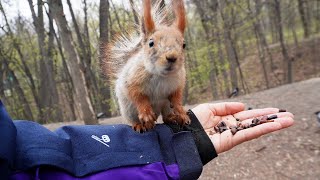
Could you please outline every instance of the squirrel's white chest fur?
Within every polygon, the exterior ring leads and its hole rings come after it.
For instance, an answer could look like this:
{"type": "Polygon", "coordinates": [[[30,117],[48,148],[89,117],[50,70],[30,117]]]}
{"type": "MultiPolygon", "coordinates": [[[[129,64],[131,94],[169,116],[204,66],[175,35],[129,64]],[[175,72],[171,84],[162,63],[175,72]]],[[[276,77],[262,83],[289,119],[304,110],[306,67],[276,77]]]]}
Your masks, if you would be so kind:
{"type": "Polygon", "coordinates": [[[142,78],[142,82],[139,87],[142,93],[148,96],[152,107],[157,116],[164,112],[168,112],[168,107],[170,110],[170,103],[168,99],[169,95],[176,91],[180,87],[184,85],[185,81],[185,69],[183,68],[179,69],[177,73],[166,76],[160,76],[151,72],[146,72],[144,65],[144,61],[142,51],[129,60],[119,73],[115,88],[120,108],[121,113],[127,120],[134,121],[138,120],[138,113],[136,108],[133,103],[129,98],[128,86],[138,78],[142,78]],[[142,68],[144,71],[142,74],[142,68]]]}

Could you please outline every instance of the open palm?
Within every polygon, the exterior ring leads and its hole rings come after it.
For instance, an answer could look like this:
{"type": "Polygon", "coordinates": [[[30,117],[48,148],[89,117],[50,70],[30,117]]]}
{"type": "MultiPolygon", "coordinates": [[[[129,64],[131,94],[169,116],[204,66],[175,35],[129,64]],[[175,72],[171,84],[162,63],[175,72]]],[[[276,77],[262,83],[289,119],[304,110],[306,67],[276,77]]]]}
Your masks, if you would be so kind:
{"type": "Polygon", "coordinates": [[[293,114],[289,112],[279,112],[279,109],[275,108],[269,108],[249,110],[244,110],[245,107],[243,103],[235,102],[224,102],[226,103],[206,104],[202,104],[192,109],[192,110],[199,120],[203,127],[210,137],[218,154],[229,150],[235,146],[243,142],[251,140],[259,137],[262,135],[285,128],[286,128],[294,124],[293,118],[293,114]],[[234,135],[232,135],[231,131],[227,130],[222,133],[214,133],[214,128],[219,122],[224,121],[229,127],[237,124],[237,120],[243,124],[247,123],[251,123],[253,118],[265,115],[269,116],[276,114],[278,118],[274,119],[274,122],[264,123],[251,128],[246,129],[239,131],[234,135]]]}

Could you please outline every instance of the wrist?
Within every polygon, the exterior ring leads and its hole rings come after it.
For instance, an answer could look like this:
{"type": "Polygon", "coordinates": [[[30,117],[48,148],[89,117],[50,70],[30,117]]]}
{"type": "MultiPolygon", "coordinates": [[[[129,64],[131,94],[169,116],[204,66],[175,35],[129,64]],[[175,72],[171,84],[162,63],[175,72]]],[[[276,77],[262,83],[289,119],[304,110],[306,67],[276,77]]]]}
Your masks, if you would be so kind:
{"type": "Polygon", "coordinates": [[[204,166],[206,164],[213,159],[218,156],[218,155],[213,144],[211,140],[203,128],[200,122],[196,116],[192,111],[193,110],[188,110],[187,114],[189,117],[191,121],[191,124],[184,127],[184,130],[192,132],[195,143],[198,149],[199,154],[202,162],[204,166]]]}
{"type": "Polygon", "coordinates": [[[218,156],[213,144],[211,140],[203,128],[200,122],[196,116],[192,111],[193,110],[189,110],[188,109],[187,114],[192,122],[188,125],[182,127],[179,125],[167,124],[172,130],[175,134],[181,131],[188,131],[192,133],[193,138],[196,145],[203,165],[207,164],[207,163],[213,159],[218,156]]]}

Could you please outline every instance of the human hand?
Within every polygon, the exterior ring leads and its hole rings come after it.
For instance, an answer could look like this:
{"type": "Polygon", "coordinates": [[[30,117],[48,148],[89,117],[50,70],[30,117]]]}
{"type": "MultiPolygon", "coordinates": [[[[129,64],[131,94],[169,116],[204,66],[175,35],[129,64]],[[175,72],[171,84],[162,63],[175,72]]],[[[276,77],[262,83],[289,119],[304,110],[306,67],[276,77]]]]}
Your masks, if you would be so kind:
{"type": "Polygon", "coordinates": [[[206,104],[202,104],[192,109],[193,113],[194,113],[209,136],[214,146],[216,151],[218,154],[229,150],[237,145],[242,143],[259,137],[266,134],[291,126],[294,122],[293,118],[293,114],[289,112],[280,112],[279,114],[279,109],[275,108],[269,108],[249,110],[244,110],[245,106],[243,103],[235,102],[224,102],[226,103],[206,104]],[[236,134],[232,135],[230,129],[225,131],[221,133],[216,133],[210,136],[210,132],[215,132],[214,128],[218,123],[222,121],[226,122],[227,126],[229,127],[237,124],[236,118],[240,120],[241,123],[250,123],[253,118],[266,115],[268,116],[276,114],[278,118],[274,119],[274,122],[270,122],[262,124],[246,129],[237,132],[236,134]]]}

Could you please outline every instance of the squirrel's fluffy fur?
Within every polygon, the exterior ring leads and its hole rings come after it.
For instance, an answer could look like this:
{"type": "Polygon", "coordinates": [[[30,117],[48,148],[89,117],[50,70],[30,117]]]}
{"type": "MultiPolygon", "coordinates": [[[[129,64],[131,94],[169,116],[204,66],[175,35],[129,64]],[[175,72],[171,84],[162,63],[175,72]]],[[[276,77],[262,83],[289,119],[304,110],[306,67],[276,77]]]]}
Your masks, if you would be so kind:
{"type": "Polygon", "coordinates": [[[189,119],[182,107],[182,96],[185,83],[186,75],[184,64],[184,49],[185,45],[183,36],[186,25],[185,13],[183,0],[173,0],[172,5],[164,8],[160,8],[160,1],[157,1],[152,9],[150,0],[144,0],[143,5],[143,13],[140,17],[141,24],[138,25],[141,30],[140,32],[126,32],[116,38],[113,42],[106,46],[102,68],[103,72],[110,76],[115,77],[115,89],[122,116],[133,124],[133,128],[137,131],[145,131],[154,127],[157,117],[162,114],[164,123],[177,123],[181,125],[189,123],[189,119]],[[172,8],[175,16],[175,22],[171,17],[171,10],[172,8]]]}

